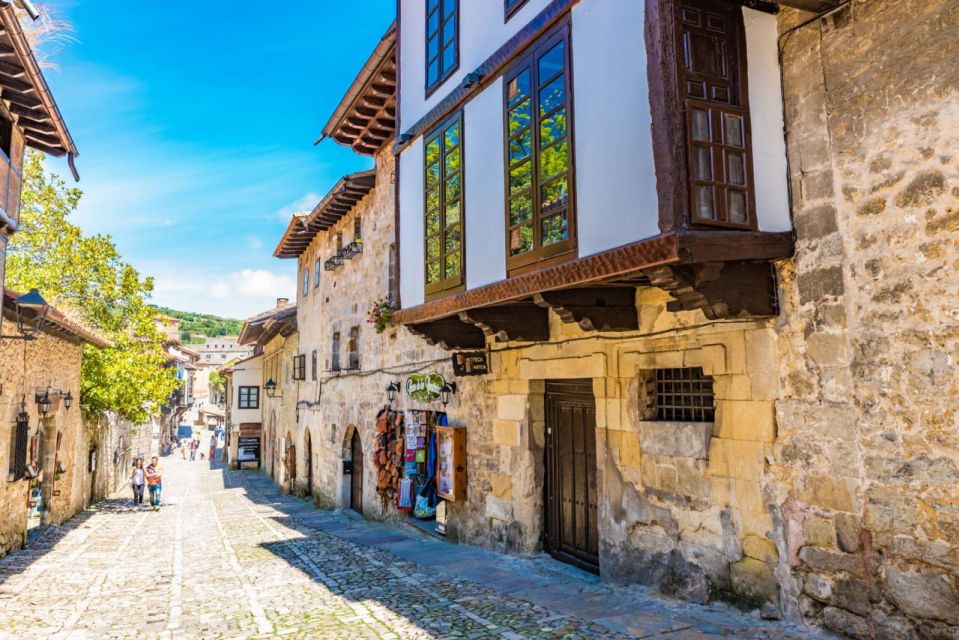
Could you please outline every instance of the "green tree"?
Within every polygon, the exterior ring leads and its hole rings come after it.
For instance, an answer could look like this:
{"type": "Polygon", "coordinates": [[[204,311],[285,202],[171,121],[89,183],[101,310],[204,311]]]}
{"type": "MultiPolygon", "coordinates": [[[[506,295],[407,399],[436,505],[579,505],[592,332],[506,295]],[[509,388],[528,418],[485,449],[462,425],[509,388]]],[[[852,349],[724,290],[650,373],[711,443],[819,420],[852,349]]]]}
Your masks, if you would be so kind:
{"type": "Polygon", "coordinates": [[[112,341],[114,346],[104,349],[85,347],[81,376],[80,403],[87,415],[112,411],[137,424],[160,412],[163,404],[177,386],[174,369],[165,367],[164,336],[158,332],[154,320],[155,310],[146,303],[153,290],[153,278],[144,278],[128,263],[123,260],[110,236],[101,234],[87,236],[68,219],[83,196],[79,189],[67,186],[61,177],[44,170],[42,153],[29,152],[24,162],[24,185],[19,232],[13,236],[8,248],[6,280],[9,287],[20,290],[37,287],[51,304],[67,310],[112,341]]]}

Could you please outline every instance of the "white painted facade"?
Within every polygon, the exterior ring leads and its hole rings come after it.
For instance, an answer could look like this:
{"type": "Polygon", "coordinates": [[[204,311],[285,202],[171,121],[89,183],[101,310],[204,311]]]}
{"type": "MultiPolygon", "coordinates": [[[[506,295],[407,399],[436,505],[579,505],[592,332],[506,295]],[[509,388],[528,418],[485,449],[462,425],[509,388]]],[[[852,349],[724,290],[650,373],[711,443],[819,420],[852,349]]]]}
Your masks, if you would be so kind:
{"type": "MultiPolygon", "coordinates": [[[[645,3],[638,0],[580,0],[571,7],[571,55],[575,213],[578,257],[585,257],[660,234],[644,32],[645,3]]],[[[465,281],[468,290],[506,279],[503,79],[499,76],[463,106],[464,140],[465,281]]],[[[426,98],[424,52],[424,0],[402,0],[400,28],[400,106],[398,134],[404,133],[548,4],[548,0],[531,0],[504,24],[502,1],[460,0],[460,61],[458,70],[430,96],[426,98]]],[[[787,231],[791,229],[776,22],[774,16],[744,8],[758,229],[762,231],[787,231]]],[[[423,137],[415,138],[399,157],[400,265],[402,306],[407,308],[425,302],[423,163],[423,137]]]]}
{"type": "Polygon", "coordinates": [[[231,430],[236,431],[241,423],[262,423],[262,407],[265,393],[262,388],[262,354],[238,363],[232,367],[233,374],[231,382],[230,405],[231,430]],[[239,389],[241,387],[256,387],[260,389],[259,408],[253,409],[239,409],[239,389]]]}

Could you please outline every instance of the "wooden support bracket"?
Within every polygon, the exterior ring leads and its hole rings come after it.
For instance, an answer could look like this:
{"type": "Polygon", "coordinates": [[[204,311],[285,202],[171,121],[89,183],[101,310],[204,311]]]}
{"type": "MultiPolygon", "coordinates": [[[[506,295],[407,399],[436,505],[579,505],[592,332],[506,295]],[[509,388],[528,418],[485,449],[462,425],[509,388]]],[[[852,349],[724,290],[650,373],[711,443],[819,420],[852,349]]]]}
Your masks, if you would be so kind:
{"type": "Polygon", "coordinates": [[[639,329],[638,314],[635,303],[636,288],[631,286],[605,287],[591,287],[542,292],[533,296],[534,302],[541,307],[553,309],[564,323],[576,323],[585,331],[629,331],[639,329]]]}
{"type": "Polygon", "coordinates": [[[673,265],[654,268],[647,271],[651,284],[665,290],[675,298],[681,310],[692,310],[701,309],[708,319],[717,319],[734,317],[773,316],[778,315],[777,287],[772,265],[767,262],[731,262],[727,263],[708,263],[696,265],[673,265]]]}
{"type": "Polygon", "coordinates": [[[485,336],[493,338],[501,342],[516,341],[540,342],[549,340],[549,326],[547,309],[531,304],[516,304],[493,307],[478,308],[458,313],[458,317],[464,322],[473,324],[481,330],[485,336]]]}

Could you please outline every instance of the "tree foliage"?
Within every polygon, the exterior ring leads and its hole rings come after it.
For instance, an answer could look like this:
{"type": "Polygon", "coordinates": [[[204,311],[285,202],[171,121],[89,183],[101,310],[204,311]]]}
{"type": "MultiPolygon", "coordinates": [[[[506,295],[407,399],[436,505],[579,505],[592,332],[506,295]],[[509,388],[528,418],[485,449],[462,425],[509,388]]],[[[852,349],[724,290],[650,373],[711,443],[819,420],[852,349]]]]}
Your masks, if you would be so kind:
{"type": "Polygon", "coordinates": [[[155,311],[146,303],[153,290],[153,278],[142,277],[134,267],[123,260],[110,235],[86,235],[68,219],[83,196],[79,189],[67,186],[61,177],[44,170],[42,153],[29,152],[24,163],[24,183],[19,232],[13,236],[8,247],[6,280],[9,287],[20,290],[36,287],[52,305],[66,310],[114,342],[114,347],[102,349],[85,346],[81,377],[80,402],[85,412],[92,415],[111,410],[136,424],[157,413],[177,385],[174,369],[165,367],[164,336],[157,330],[154,320],[155,311]]]}
{"type": "Polygon", "coordinates": [[[201,344],[206,341],[198,336],[210,337],[231,336],[237,336],[242,326],[242,321],[208,314],[181,311],[159,306],[155,308],[163,314],[180,321],[181,341],[185,344],[201,344]]]}

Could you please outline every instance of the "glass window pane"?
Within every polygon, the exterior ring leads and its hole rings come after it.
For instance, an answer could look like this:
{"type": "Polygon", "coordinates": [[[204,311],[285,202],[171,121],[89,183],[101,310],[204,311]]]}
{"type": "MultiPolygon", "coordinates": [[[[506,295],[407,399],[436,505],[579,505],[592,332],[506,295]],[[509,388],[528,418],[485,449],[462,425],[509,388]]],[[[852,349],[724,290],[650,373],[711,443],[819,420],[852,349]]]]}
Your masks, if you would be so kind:
{"type": "Polygon", "coordinates": [[[458,252],[446,255],[446,271],[445,278],[458,278],[461,273],[461,254],[458,252]]]}
{"type": "Polygon", "coordinates": [[[725,113],[723,115],[724,122],[725,144],[732,146],[740,147],[744,147],[743,125],[741,116],[725,113]]]}
{"type": "Polygon", "coordinates": [[[459,173],[461,166],[460,159],[461,161],[461,152],[458,147],[447,153],[445,160],[445,167],[446,175],[449,176],[459,173]]]}
{"type": "Polygon", "coordinates": [[[531,119],[531,101],[526,99],[510,111],[509,120],[509,135],[512,136],[530,125],[531,119]]]}
{"type": "Polygon", "coordinates": [[[426,207],[428,212],[438,212],[440,204],[440,196],[438,188],[434,188],[427,192],[426,199],[426,207]]]}
{"type": "Polygon", "coordinates": [[[509,159],[511,165],[530,156],[532,149],[532,131],[531,128],[509,142],[509,159]]]}
{"type": "Polygon", "coordinates": [[[440,213],[438,208],[434,211],[428,211],[426,217],[426,231],[427,235],[435,234],[439,231],[440,225],[440,213]]]}
{"type": "Polygon", "coordinates": [[[445,234],[445,248],[447,253],[459,250],[461,241],[460,228],[458,225],[448,229],[445,234]]]}
{"type": "Polygon", "coordinates": [[[567,171],[569,167],[568,146],[568,142],[564,139],[563,141],[543,151],[540,158],[540,180],[546,180],[567,171]]]}
{"type": "Polygon", "coordinates": [[[566,135],[567,130],[566,109],[562,108],[543,119],[540,125],[540,143],[541,147],[545,147],[566,135]]]}
{"type": "Polygon", "coordinates": [[[461,183],[459,175],[454,175],[446,181],[446,200],[449,201],[459,199],[461,191],[461,183]]]}
{"type": "Polygon", "coordinates": [[[567,181],[566,177],[562,178],[549,183],[541,188],[541,215],[547,214],[553,210],[566,206],[568,200],[567,181]]]}
{"type": "Polygon", "coordinates": [[[427,60],[432,60],[438,55],[439,49],[439,38],[438,34],[432,37],[428,40],[427,47],[427,60]]]}
{"type": "Polygon", "coordinates": [[[709,113],[701,109],[692,109],[692,136],[694,140],[703,141],[711,141],[709,121],[709,113]]]}
{"type": "Polygon", "coordinates": [[[727,183],[742,186],[746,186],[744,159],[743,154],[737,153],[727,153],[727,183]]]}
{"type": "Polygon", "coordinates": [[[439,23],[439,16],[438,12],[434,12],[428,16],[427,24],[428,22],[427,31],[427,35],[431,35],[435,33],[438,29],[439,23]]]}
{"type": "Polygon", "coordinates": [[[440,254],[440,240],[439,236],[434,236],[427,239],[427,258],[430,259],[437,258],[440,254]]]}
{"type": "Polygon", "coordinates": [[[530,188],[532,179],[531,172],[531,161],[526,161],[510,171],[510,191],[511,195],[515,194],[524,190],[530,188]]]}
{"type": "Polygon", "coordinates": [[[443,39],[444,43],[451,43],[454,39],[455,35],[456,21],[455,15],[450,13],[446,13],[447,18],[443,28],[443,39]]]}
{"type": "Polygon", "coordinates": [[[440,141],[438,137],[429,142],[426,147],[426,165],[438,164],[439,161],[440,147],[440,141]]]}
{"type": "Polygon", "coordinates": [[[444,138],[446,149],[448,150],[459,145],[460,139],[460,124],[457,123],[445,130],[444,138]]]}
{"type": "Polygon", "coordinates": [[[566,99],[565,76],[561,75],[540,90],[540,114],[541,116],[564,104],[566,99]]]}
{"type": "Polygon", "coordinates": [[[439,259],[427,261],[426,274],[426,281],[428,285],[438,281],[440,278],[440,263],[439,259]]]}
{"type": "Polygon", "coordinates": [[[427,0],[427,11],[428,13],[432,11],[438,6],[439,2],[439,0],[427,0]]]}
{"type": "Polygon", "coordinates": [[[527,225],[510,230],[510,256],[516,256],[527,252],[532,249],[533,235],[532,226],[527,225]]]}
{"type": "Polygon", "coordinates": [[[697,186],[695,192],[695,209],[697,213],[697,217],[705,219],[715,219],[713,196],[713,190],[711,186],[697,186]]]}
{"type": "Polygon", "coordinates": [[[729,220],[732,222],[746,224],[748,219],[746,193],[741,191],[728,190],[728,198],[729,220]]]}
{"type": "Polygon", "coordinates": [[[530,89],[530,73],[529,69],[525,69],[515,77],[509,81],[507,88],[508,105],[512,107],[529,95],[530,89]]]}
{"type": "Polygon", "coordinates": [[[436,83],[439,76],[438,68],[439,62],[437,58],[428,64],[427,71],[427,84],[431,86],[436,83]]]}
{"type": "Polygon", "coordinates": [[[694,175],[696,180],[702,180],[709,181],[713,179],[712,164],[712,155],[709,147],[696,146],[694,149],[694,175]]]}
{"type": "Polygon", "coordinates": [[[460,219],[460,200],[451,202],[447,202],[446,213],[446,224],[450,225],[458,223],[460,219]]]}
{"type": "Polygon", "coordinates": [[[563,69],[565,65],[565,44],[560,42],[539,59],[539,76],[541,80],[546,80],[563,69]]]}
{"type": "Polygon", "coordinates": [[[541,226],[542,242],[543,246],[547,246],[568,239],[569,235],[568,223],[566,213],[564,212],[557,215],[551,216],[542,220],[541,226]]]}
{"type": "Polygon", "coordinates": [[[532,193],[516,197],[510,201],[510,226],[531,220],[532,212],[532,193]]]}
{"type": "Polygon", "coordinates": [[[448,71],[455,66],[456,50],[455,42],[452,42],[445,47],[443,53],[443,67],[444,71],[448,71]]]}
{"type": "Polygon", "coordinates": [[[443,10],[444,16],[452,16],[455,12],[456,6],[456,0],[445,0],[444,3],[443,10]]]}

